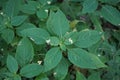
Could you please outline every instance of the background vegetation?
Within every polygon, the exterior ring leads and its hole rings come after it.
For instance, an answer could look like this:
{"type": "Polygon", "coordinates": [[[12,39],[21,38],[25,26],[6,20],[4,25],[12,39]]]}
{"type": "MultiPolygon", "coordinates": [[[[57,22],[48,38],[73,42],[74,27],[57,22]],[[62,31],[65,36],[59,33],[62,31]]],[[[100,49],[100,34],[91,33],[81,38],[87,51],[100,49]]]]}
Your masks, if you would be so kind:
{"type": "Polygon", "coordinates": [[[0,0],[0,80],[120,80],[120,0],[0,0]]]}

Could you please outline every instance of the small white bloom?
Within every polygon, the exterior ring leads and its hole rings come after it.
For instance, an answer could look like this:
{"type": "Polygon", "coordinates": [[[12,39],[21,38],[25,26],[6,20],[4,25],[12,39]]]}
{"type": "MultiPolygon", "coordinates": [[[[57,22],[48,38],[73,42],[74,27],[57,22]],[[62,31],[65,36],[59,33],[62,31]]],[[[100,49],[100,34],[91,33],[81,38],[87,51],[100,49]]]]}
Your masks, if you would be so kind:
{"type": "Polygon", "coordinates": [[[102,18],[103,18],[103,16],[99,16],[102,18]]]}
{"type": "Polygon", "coordinates": [[[47,1],[48,4],[51,4],[51,1],[47,1]]]}
{"type": "Polygon", "coordinates": [[[69,34],[69,32],[66,32],[66,34],[69,34]]]}
{"type": "Polygon", "coordinates": [[[56,75],[58,73],[54,72],[53,75],[56,75]]]}
{"type": "Polygon", "coordinates": [[[84,31],[89,31],[89,29],[83,29],[85,30],[81,30],[84,31]]]}
{"type": "Polygon", "coordinates": [[[35,40],[33,38],[29,38],[33,41],[35,40]]]}
{"type": "Polygon", "coordinates": [[[36,62],[39,64],[40,64],[43,62],[41,61],[36,62]]]}
{"type": "Polygon", "coordinates": [[[102,32],[99,32],[99,34],[102,34],[102,32]]]}
{"type": "Polygon", "coordinates": [[[18,45],[19,47],[21,44],[21,40],[18,45]]]}
{"type": "Polygon", "coordinates": [[[50,44],[50,39],[46,40],[46,43],[49,44],[50,44]]]}
{"type": "Polygon", "coordinates": [[[9,22],[5,22],[5,25],[9,24],[7,23],[9,22]]]}
{"type": "Polygon", "coordinates": [[[100,50],[102,50],[102,48],[97,48],[100,50]]]}
{"type": "Polygon", "coordinates": [[[2,49],[1,47],[1,51],[4,51],[3,47],[2,49]]]}
{"type": "Polygon", "coordinates": [[[73,28],[73,32],[76,32],[77,31],[76,27],[74,30],[73,28]]]}
{"type": "Polygon", "coordinates": [[[73,41],[70,37],[68,40],[72,45],[73,41]]]}
{"type": "Polygon", "coordinates": [[[0,14],[3,15],[5,13],[1,12],[0,14]]]}
{"type": "Polygon", "coordinates": [[[48,10],[46,8],[45,11],[46,12],[48,13],[48,10]]]}
{"type": "Polygon", "coordinates": [[[98,54],[99,57],[102,55],[98,54]]]}

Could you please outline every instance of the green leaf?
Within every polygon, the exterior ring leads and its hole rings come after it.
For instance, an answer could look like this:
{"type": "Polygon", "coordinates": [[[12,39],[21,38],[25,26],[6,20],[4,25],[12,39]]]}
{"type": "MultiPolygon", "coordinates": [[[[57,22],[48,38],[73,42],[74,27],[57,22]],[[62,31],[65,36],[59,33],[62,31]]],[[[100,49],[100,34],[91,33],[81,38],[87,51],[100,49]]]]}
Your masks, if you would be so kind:
{"type": "Polygon", "coordinates": [[[34,52],[33,47],[31,43],[27,38],[23,38],[19,43],[17,47],[16,54],[15,56],[20,66],[24,66],[26,64],[30,63],[32,61],[34,54],[34,52]]]}
{"type": "Polygon", "coordinates": [[[95,69],[103,67],[106,67],[100,60],[98,57],[90,53],[89,53],[86,51],[82,49],[78,48],[75,48],[68,51],[68,59],[75,65],[81,68],[86,68],[95,69]]]}
{"type": "Polygon", "coordinates": [[[118,26],[120,26],[120,11],[115,8],[111,6],[105,5],[105,7],[104,5],[100,11],[101,16],[103,16],[103,18],[112,24],[118,26]]]}
{"type": "Polygon", "coordinates": [[[8,55],[7,60],[7,67],[11,73],[16,73],[18,70],[18,64],[15,58],[10,55],[8,55]]]}
{"type": "Polygon", "coordinates": [[[30,37],[30,39],[36,43],[37,44],[44,44],[48,38],[49,37],[49,33],[45,30],[40,28],[30,28],[26,29],[25,28],[22,32],[21,30],[21,34],[25,36],[30,37]]]}
{"type": "Polygon", "coordinates": [[[102,26],[101,25],[100,18],[94,14],[89,16],[91,17],[90,18],[93,24],[94,24],[95,30],[103,32],[102,26]]]}
{"type": "Polygon", "coordinates": [[[4,6],[7,0],[1,0],[0,7],[4,6]]]}
{"type": "Polygon", "coordinates": [[[77,71],[76,74],[76,80],[87,80],[83,74],[77,71]]]}
{"type": "Polygon", "coordinates": [[[11,18],[12,17],[17,15],[18,14],[21,3],[21,0],[18,1],[14,0],[8,0],[8,2],[7,2],[5,7],[4,10],[5,14],[11,18]]]}
{"type": "Polygon", "coordinates": [[[66,77],[68,70],[68,68],[69,66],[67,61],[64,57],[59,64],[57,66],[54,71],[54,73],[53,73],[56,79],[57,80],[62,80],[66,77]]]}
{"type": "Polygon", "coordinates": [[[15,34],[14,36],[14,31],[10,29],[5,29],[2,33],[2,37],[8,44],[12,42],[14,38],[15,34]]]}
{"type": "Polygon", "coordinates": [[[41,10],[37,11],[37,17],[40,19],[46,19],[48,16],[48,12],[47,12],[43,9],[39,9],[41,10]]]}
{"type": "Polygon", "coordinates": [[[67,48],[65,44],[60,44],[60,48],[62,51],[66,51],[67,48]]]}
{"type": "Polygon", "coordinates": [[[120,30],[115,31],[117,30],[115,30],[113,34],[113,35],[120,43],[120,30]]]}
{"type": "Polygon", "coordinates": [[[115,5],[120,2],[120,0],[100,0],[101,2],[106,3],[112,4],[115,5]]]}
{"type": "Polygon", "coordinates": [[[101,38],[101,32],[98,32],[94,30],[84,30],[80,32],[79,31],[79,35],[77,41],[75,43],[76,46],[83,48],[87,48],[93,45],[98,42],[101,38]]]}
{"type": "MultiPolygon", "coordinates": [[[[95,30],[102,32],[104,32],[102,28],[102,23],[101,25],[100,19],[96,14],[95,16],[95,12],[94,14],[90,15],[90,18],[93,24],[94,24],[95,30]]],[[[102,38],[104,41],[105,38],[103,34],[102,38]]]]}
{"type": "Polygon", "coordinates": [[[16,28],[16,31],[18,35],[22,36],[21,33],[22,30],[32,28],[36,28],[36,26],[34,24],[30,23],[25,23],[20,26],[21,27],[16,28]]]}
{"type": "Polygon", "coordinates": [[[46,72],[54,68],[58,65],[62,58],[62,53],[58,47],[56,47],[51,49],[46,53],[46,55],[44,61],[44,66],[45,70],[44,71],[46,72]]]}
{"type": "Polygon", "coordinates": [[[46,77],[48,76],[44,73],[45,74],[41,74],[34,79],[36,80],[48,80],[50,79],[46,77]]]}
{"type": "Polygon", "coordinates": [[[98,73],[92,73],[88,78],[88,80],[102,80],[100,78],[100,74],[98,73]]]}
{"type": "Polygon", "coordinates": [[[5,29],[6,31],[6,27],[4,25],[0,25],[0,34],[4,32],[5,29]]]}
{"type": "Polygon", "coordinates": [[[51,37],[49,38],[50,42],[50,45],[53,46],[58,46],[60,42],[60,40],[56,37],[51,37]]]}
{"type": "Polygon", "coordinates": [[[6,68],[5,70],[1,70],[1,71],[3,74],[1,75],[5,75],[10,78],[11,76],[11,78],[15,76],[13,75],[17,75],[15,73],[7,72],[6,73],[6,68]]]}
{"type": "Polygon", "coordinates": [[[107,41],[105,41],[100,44],[102,44],[101,47],[105,52],[110,53],[114,53],[116,50],[115,46],[114,46],[108,43],[110,42],[107,41]]]}
{"type": "Polygon", "coordinates": [[[37,6],[40,5],[35,1],[28,1],[28,4],[26,4],[21,7],[21,11],[28,14],[35,14],[36,10],[37,10],[37,6]]]}
{"type": "Polygon", "coordinates": [[[11,18],[11,24],[14,26],[18,26],[24,22],[27,18],[27,16],[23,15],[21,16],[16,16],[11,18]]]}
{"type": "Polygon", "coordinates": [[[0,17],[0,26],[3,20],[3,16],[1,14],[0,17]]]}
{"type": "Polygon", "coordinates": [[[98,5],[98,1],[96,0],[85,0],[83,3],[83,7],[82,12],[85,13],[91,13],[95,11],[97,9],[98,5]]]}
{"type": "Polygon", "coordinates": [[[34,63],[30,64],[29,64],[23,67],[20,71],[20,75],[27,78],[31,78],[37,76],[41,73],[42,73],[43,69],[43,67],[41,65],[34,63]]]}
{"type": "Polygon", "coordinates": [[[13,78],[13,80],[21,80],[21,77],[19,75],[15,75],[13,78]]]}
{"type": "Polygon", "coordinates": [[[97,43],[92,46],[88,48],[88,52],[93,53],[97,55],[99,54],[98,50],[100,47],[100,45],[104,42],[101,40],[97,42],[97,43]]]}
{"type": "Polygon", "coordinates": [[[71,45],[75,43],[78,37],[78,32],[70,32],[66,33],[64,37],[65,39],[64,44],[67,45],[71,45]]]}
{"type": "Polygon", "coordinates": [[[52,12],[51,10],[49,18],[47,22],[47,27],[50,32],[54,34],[60,36],[58,37],[62,37],[69,29],[69,23],[67,19],[66,18],[66,17],[61,10],[57,10],[57,12],[52,12]]]}

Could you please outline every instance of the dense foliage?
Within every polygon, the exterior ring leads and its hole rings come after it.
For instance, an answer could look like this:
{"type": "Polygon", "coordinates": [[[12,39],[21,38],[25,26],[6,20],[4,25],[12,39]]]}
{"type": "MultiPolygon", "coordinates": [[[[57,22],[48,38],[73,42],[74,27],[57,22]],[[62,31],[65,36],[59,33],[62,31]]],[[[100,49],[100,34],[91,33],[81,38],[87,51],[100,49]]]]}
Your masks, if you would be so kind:
{"type": "Polygon", "coordinates": [[[0,0],[0,80],[120,80],[120,0],[0,0]]]}

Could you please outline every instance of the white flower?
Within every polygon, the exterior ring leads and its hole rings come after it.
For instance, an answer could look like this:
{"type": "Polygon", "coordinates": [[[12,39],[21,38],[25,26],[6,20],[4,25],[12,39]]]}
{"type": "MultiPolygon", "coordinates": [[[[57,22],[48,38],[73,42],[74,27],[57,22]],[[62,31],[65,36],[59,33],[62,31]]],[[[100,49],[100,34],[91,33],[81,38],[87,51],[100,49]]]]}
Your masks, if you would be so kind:
{"type": "Polygon", "coordinates": [[[54,72],[53,75],[56,75],[58,73],[54,72]]]}
{"type": "Polygon", "coordinates": [[[1,51],[4,51],[3,47],[2,49],[1,47],[1,51]]]}
{"type": "Polygon", "coordinates": [[[73,32],[76,32],[77,31],[76,27],[74,30],[73,28],[73,32]]]}
{"type": "Polygon", "coordinates": [[[102,55],[98,54],[99,57],[102,55]]]}
{"type": "Polygon", "coordinates": [[[102,34],[102,32],[99,32],[99,34],[102,34]]]}
{"type": "Polygon", "coordinates": [[[48,10],[46,8],[45,11],[46,12],[48,13],[48,10]]]}
{"type": "Polygon", "coordinates": [[[35,40],[33,38],[29,38],[33,41],[35,40]]]}
{"type": "Polygon", "coordinates": [[[46,40],[46,43],[49,44],[50,44],[50,39],[46,40]]]}
{"type": "Polygon", "coordinates": [[[0,14],[3,15],[5,13],[1,12],[0,14]]]}
{"type": "Polygon", "coordinates": [[[40,64],[43,62],[41,61],[36,62],[39,64],[40,64]]]}
{"type": "Polygon", "coordinates": [[[102,18],[103,18],[103,16],[99,16],[102,18]]]}
{"type": "Polygon", "coordinates": [[[73,40],[70,38],[67,40],[72,44],[73,44],[73,40]]]}
{"type": "Polygon", "coordinates": [[[48,4],[51,4],[51,1],[47,1],[48,4]]]}
{"type": "Polygon", "coordinates": [[[18,44],[19,47],[21,44],[21,40],[18,44]]]}
{"type": "Polygon", "coordinates": [[[66,32],[66,34],[69,34],[69,32],[66,32]]]}

